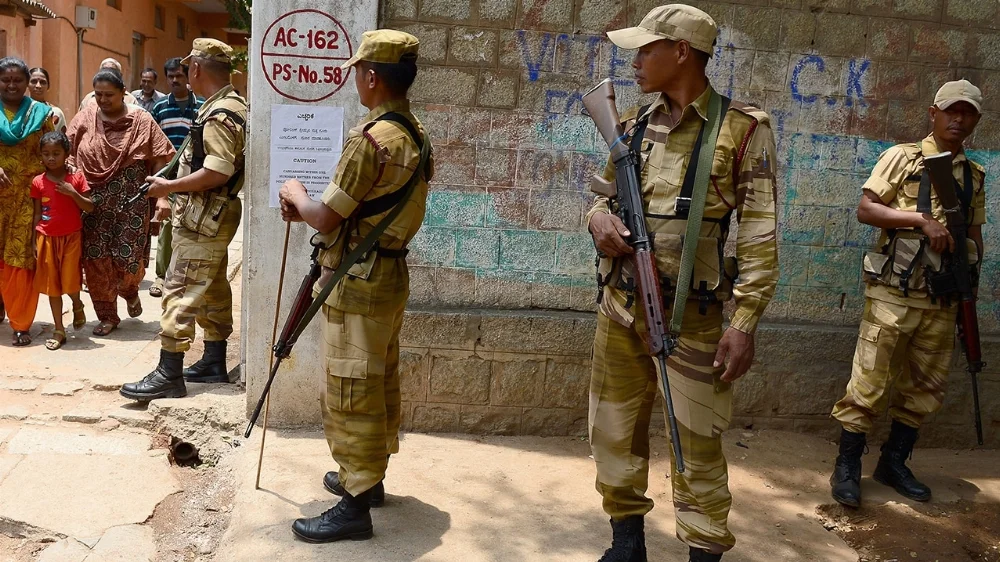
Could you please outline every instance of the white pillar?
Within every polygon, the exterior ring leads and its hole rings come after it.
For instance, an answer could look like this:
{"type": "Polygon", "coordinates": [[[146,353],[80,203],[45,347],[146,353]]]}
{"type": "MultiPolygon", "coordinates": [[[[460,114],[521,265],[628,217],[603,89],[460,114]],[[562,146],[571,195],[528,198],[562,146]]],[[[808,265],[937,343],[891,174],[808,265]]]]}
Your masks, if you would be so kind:
{"type": "MultiPolygon", "coordinates": [[[[249,149],[247,155],[247,180],[245,190],[244,261],[242,311],[242,343],[244,350],[248,413],[253,409],[266,381],[285,227],[277,209],[269,207],[271,123],[271,105],[276,104],[341,106],[345,109],[344,134],[368,111],[358,102],[352,74],[338,77],[331,71],[357,50],[364,31],[376,28],[378,4],[376,0],[330,0],[320,3],[304,0],[270,0],[255,3],[249,67],[251,96],[249,149]]],[[[319,314],[296,344],[289,359],[284,361],[271,390],[270,424],[281,425],[314,423],[320,421],[320,394],[324,387],[320,322],[319,314]]],[[[295,293],[308,269],[311,247],[307,244],[313,231],[302,224],[294,224],[291,229],[278,332],[289,313],[295,293]]]]}

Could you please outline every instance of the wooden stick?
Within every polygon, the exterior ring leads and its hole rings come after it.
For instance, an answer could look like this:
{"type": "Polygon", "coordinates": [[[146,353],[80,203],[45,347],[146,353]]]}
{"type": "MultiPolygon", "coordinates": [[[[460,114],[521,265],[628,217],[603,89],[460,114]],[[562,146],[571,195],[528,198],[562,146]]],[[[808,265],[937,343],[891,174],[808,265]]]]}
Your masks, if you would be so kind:
{"type": "MultiPolygon", "coordinates": [[[[273,368],[274,360],[274,346],[276,342],[277,332],[279,319],[280,303],[283,291],[283,284],[287,260],[287,255],[290,233],[291,222],[286,222],[286,227],[279,278],[272,333],[272,342],[269,362],[268,373],[273,368]]],[[[264,412],[264,416],[261,441],[256,474],[255,490],[260,489],[259,487],[263,456],[268,424],[268,417],[270,398],[270,392],[266,399],[264,412]]]]}

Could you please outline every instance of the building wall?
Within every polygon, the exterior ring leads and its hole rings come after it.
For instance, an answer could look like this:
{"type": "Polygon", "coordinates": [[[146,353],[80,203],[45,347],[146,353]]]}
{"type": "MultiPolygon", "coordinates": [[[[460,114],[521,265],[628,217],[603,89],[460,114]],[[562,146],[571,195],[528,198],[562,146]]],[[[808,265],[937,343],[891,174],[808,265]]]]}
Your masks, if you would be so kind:
{"type": "MultiPolygon", "coordinates": [[[[383,26],[407,30],[421,39],[421,72],[411,93],[436,145],[437,171],[424,226],[411,246],[411,310],[404,336],[406,425],[418,430],[564,434],[583,434],[586,424],[587,382],[594,313],[594,250],[582,218],[590,204],[589,177],[602,167],[608,150],[588,118],[580,115],[582,93],[605,77],[613,76],[622,109],[638,100],[628,53],[607,41],[604,31],[637,23],[658,2],[587,0],[388,0],[381,5],[383,26]]],[[[1000,150],[1000,36],[994,28],[997,2],[961,0],[882,1],[878,0],[749,0],[740,2],[689,2],[712,14],[722,28],[708,74],[718,91],[768,110],[777,141],[781,280],[760,332],[754,372],[737,385],[736,422],[827,433],[837,430],[827,415],[849,376],[856,327],[862,311],[861,258],[876,234],[854,219],[861,185],[881,152],[896,142],[918,140],[930,131],[926,110],[941,82],[966,77],[982,87],[986,101],[984,117],[971,144],[971,155],[988,168],[988,191],[996,191],[1000,150]]],[[[984,332],[997,333],[1000,323],[998,199],[990,196],[980,317],[984,332]]],[[[942,443],[968,443],[972,434],[968,378],[957,373],[945,409],[927,431],[942,443]]],[[[988,432],[996,446],[1000,408],[994,403],[984,406],[988,432]]],[[[985,397],[1000,391],[1000,379],[995,370],[983,381],[985,397]]]]}
{"type": "Polygon", "coordinates": [[[30,66],[44,66],[50,73],[52,85],[48,101],[62,108],[71,120],[79,104],[77,89],[78,79],[84,96],[92,90],[91,81],[103,58],[112,57],[121,62],[127,87],[131,90],[139,87],[132,83],[133,68],[155,67],[159,75],[158,90],[167,91],[167,85],[161,68],[167,59],[188,54],[194,37],[208,36],[226,40],[230,37],[222,28],[228,23],[228,15],[200,14],[179,2],[126,1],[121,11],[107,5],[106,0],[46,0],[45,4],[58,15],[75,22],[75,6],[80,5],[95,8],[98,12],[96,29],[85,31],[81,73],[77,73],[77,37],[71,25],[62,19],[39,21],[32,27],[26,27],[20,18],[0,18],[8,32],[7,46],[8,54],[23,57],[30,66]],[[133,32],[144,35],[142,60],[132,61],[133,32]],[[156,5],[164,7],[164,30],[157,29],[153,23],[156,5]],[[186,25],[185,38],[178,38],[178,17],[184,18],[186,25]]]}

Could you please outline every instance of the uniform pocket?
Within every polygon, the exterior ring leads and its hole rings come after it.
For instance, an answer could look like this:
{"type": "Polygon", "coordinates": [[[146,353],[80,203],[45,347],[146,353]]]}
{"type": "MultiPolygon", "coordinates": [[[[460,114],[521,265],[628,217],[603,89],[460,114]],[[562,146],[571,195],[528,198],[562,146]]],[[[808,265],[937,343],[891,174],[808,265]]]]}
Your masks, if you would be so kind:
{"type": "Polygon", "coordinates": [[[870,322],[862,320],[860,327],[855,360],[863,369],[869,371],[875,369],[878,351],[878,342],[881,331],[881,327],[870,322]]]}
{"type": "Polygon", "coordinates": [[[349,333],[345,324],[345,312],[329,306],[323,306],[326,321],[323,327],[323,334],[325,343],[324,358],[324,368],[328,376],[352,379],[363,379],[367,377],[368,371],[368,359],[350,356],[354,350],[349,341],[349,333]]]}

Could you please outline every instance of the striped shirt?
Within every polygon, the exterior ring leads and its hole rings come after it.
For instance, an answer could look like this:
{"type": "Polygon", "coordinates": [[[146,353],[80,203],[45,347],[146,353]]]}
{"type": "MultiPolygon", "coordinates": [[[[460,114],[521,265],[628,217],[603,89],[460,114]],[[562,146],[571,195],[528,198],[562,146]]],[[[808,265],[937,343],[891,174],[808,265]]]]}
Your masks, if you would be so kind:
{"type": "Polygon", "coordinates": [[[204,102],[203,98],[195,96],[193,92],[189,92],[189,98],[179,103],[172,93],[154,105],[151,114],[173,145],[175,149],[179,148],[187,136],[199,109],[204,102]]]}

